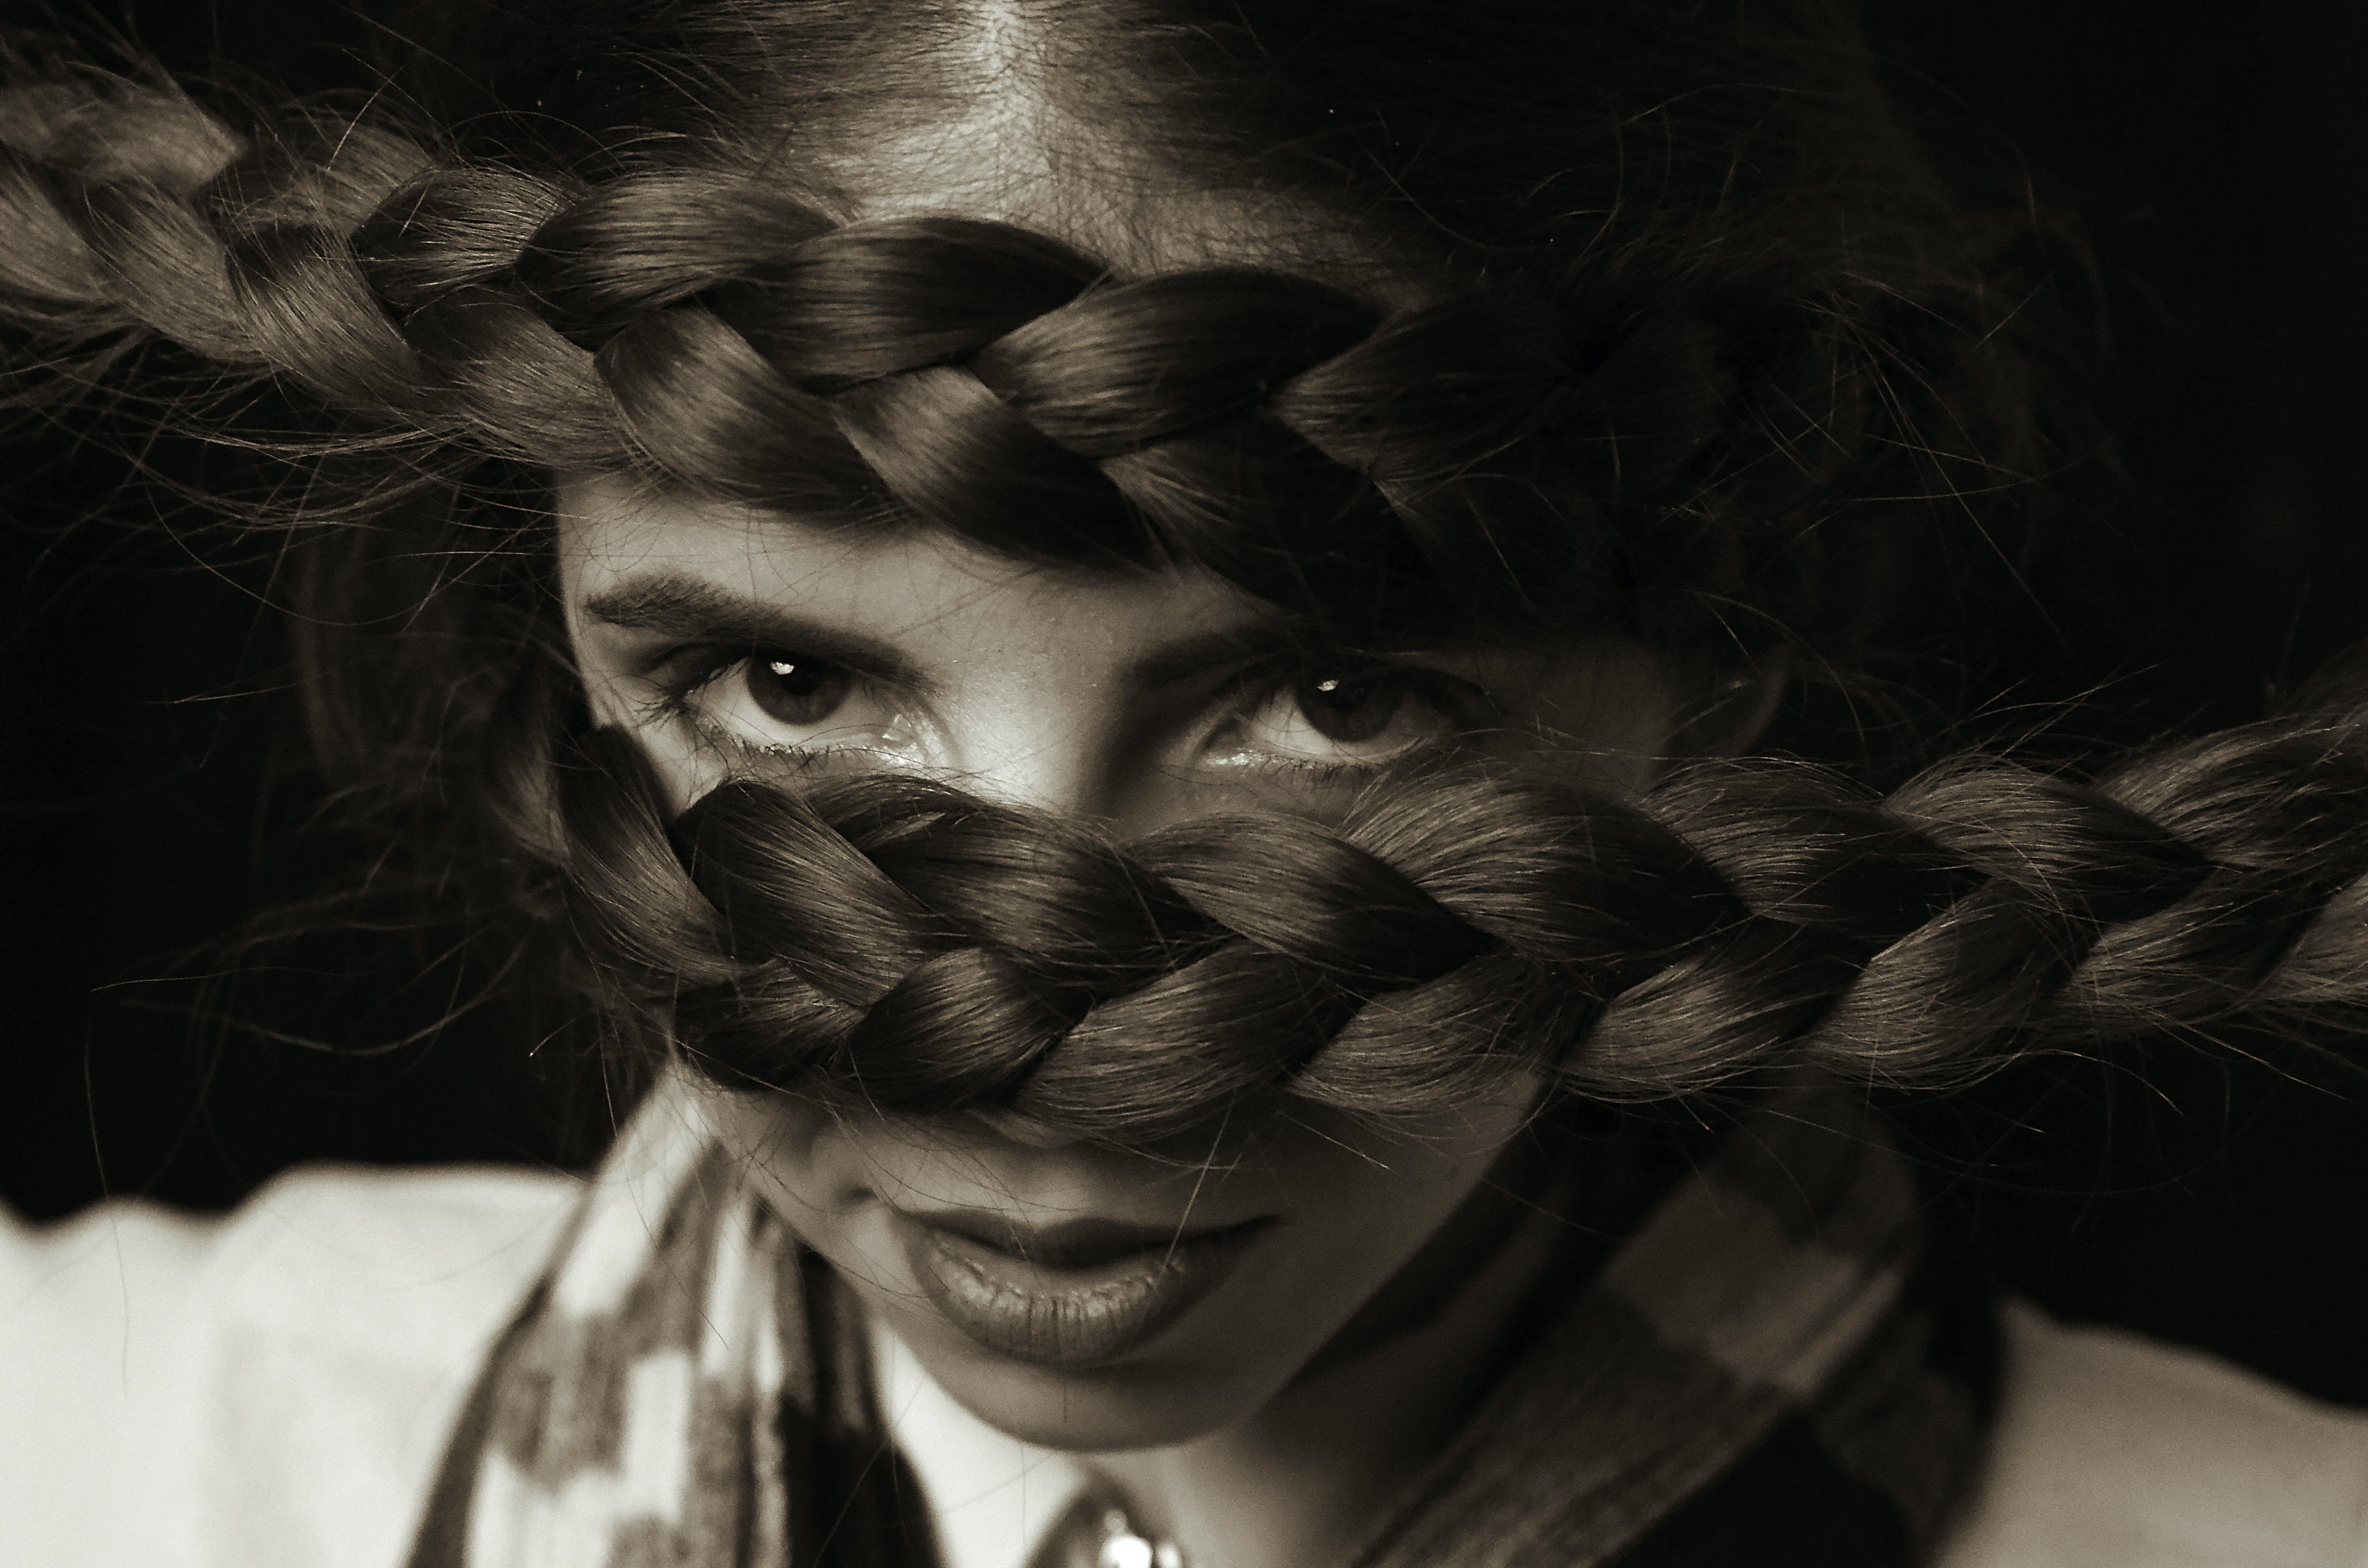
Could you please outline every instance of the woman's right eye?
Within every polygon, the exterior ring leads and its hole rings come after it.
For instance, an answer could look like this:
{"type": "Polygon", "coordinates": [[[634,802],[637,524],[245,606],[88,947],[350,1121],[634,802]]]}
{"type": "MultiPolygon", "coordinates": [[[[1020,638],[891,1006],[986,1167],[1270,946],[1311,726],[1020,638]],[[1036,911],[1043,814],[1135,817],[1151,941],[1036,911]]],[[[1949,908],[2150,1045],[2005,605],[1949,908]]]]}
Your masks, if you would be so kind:
{"type": "Polygon", "coordinates": [[[746,688],[754,705],[768,717],[783,725],[810,728],[825,722],[845,705],[855,686],[853,673],[841,665],[787,651],[764,651],[752,654],[744,664],[746,688]]]}
{"type": "Polygon", "coordinates": [[[791,649],[759,648],[734,656],[717,649],[707,653],[704,669],[694,668],[669,701],[706,739],[739,750],[802,761],[840,753],[876,754],[883,761],[896,761],[914,745],[909,728],[889,696],[866,676],[838,662],[791,649]]]}

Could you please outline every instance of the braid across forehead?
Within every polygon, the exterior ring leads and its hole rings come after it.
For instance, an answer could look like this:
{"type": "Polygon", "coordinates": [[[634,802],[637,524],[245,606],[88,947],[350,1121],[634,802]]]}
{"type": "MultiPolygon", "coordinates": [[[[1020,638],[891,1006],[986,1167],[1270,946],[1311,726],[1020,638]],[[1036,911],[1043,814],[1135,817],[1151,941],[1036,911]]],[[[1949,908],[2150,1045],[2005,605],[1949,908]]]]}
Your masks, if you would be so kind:
{"type": "MultiPolygon", "coordinates": [[[[2043,312],[1988,256],[2015,227],[1953,211],[1831,39],[1804,50],[1791,21],[1759,33],[1662,7],[1419,6],[1369,18],[1345,62],[1337,6],[1272,7],[1165,28],[1122,6],[1046,7],[1015,38],[1078,70],[978,75],[966,12],[801,4],[744,39],[704,9],[617,0],[594,21],[529,6],[484,66],[495,99],[393,90],[361,111],[259,109],[243,134],[170,90],[90,76],[0,92],[0,214],[22,238],[0,249],[0,314],[64,351],[161,337],[236,381],[266,379],[336,411],[308,450],[355,459],[377,498],[440,483],[481,512],[507,506],[529,469],[632,472],[669,489],[854,525],[928,524],[1032,561],[1202,564],[1262,597],[1352,628],[1436,620],[1547,633],[1623,623],[1666,647],[1752,653],[1791,643],[1840,672],[1926,660],[2023,585],[2024,506],[2050,464],[2026,385],[2043,312]],[[1570,93],[1606,61],[1634,75],[1634,104],[1570,93]],[[1503,58],[1424,88],[1451,38],[1503,58]],[[649,75],[674,49],[695,49],[713,92],[649,75]],[[984,182],[927,196],[928,149],[984,182]],[[1665,142],[1648,180],[1626,145],[1647,126],[1665,142]],[[992,175],[1042,155],[1050,184],[992,175]],[[1848,135],[1850,160],[1809,156],[1818,137],[1848,135]]],[[[209,433],[245,405],[233,397],[197,410],[209,433]]]]}
{"type": "Polygon", "coordinates": [[[673,489],[830,521],[927,524],[1021,558],[1109,566],[1200,564],[1278,604],[1371,621],[1423,613],[1601,623],[1616,509],[1656,497],[1710,440],[1724,410],[1712,335],[1669,301],[1647,312],[1609,298],[1584,311],[1490,288],[1390,311],[1289,272],[1233,266],[1126,278],[1059,241],[1006,223],[947,217],[836,224],[763,178],[711,169],[646,170],[581,187],[488,166],[444,167],[384,134],[307,165],[283,142],[247,153],[179,198],[115,172],[73,199],[51,200],[55,173],[17,148],[1,186],[83,261],[69,305],[111,304],[138,327],[297,383],[347,415],[436,445],[571,470],[638,472],[673,489]]]}
{"type": "Polygon", "coordinates": [[[1668,311],[1653,319],[1610,308],[1590,320],[1491,291],[1388,312],[1313,280],[1255,267],[1208,268],[1127,279],[1057,241],[1002,222],[928,218],[835,225],[758,182],[680,173],[626,176],[579,193],[525,237],[506,273],[425,287],[423,258],[451,255],[477,226],[461,199],[483,176],[404,192],[358,236],[357,256],[381,295],[407,301],[404,325],[424,373],[488,440],[554,466],[639,465],[691,492],[821,518],[921,521],[1020,558],[1108,565],[1198,564],[1293,608],[1381,606],[1437,586],[1503,613],[1549,610],[1576,625],[1601,604],[1522,605],[1543,575],[1577,589],[1608,547],[1601,512],[1628,491],[1647,492],[1704,442],[1718,403],[1701,332],[1668,311]],[[519,363],[550,366],[520,400],[519,363]]]}

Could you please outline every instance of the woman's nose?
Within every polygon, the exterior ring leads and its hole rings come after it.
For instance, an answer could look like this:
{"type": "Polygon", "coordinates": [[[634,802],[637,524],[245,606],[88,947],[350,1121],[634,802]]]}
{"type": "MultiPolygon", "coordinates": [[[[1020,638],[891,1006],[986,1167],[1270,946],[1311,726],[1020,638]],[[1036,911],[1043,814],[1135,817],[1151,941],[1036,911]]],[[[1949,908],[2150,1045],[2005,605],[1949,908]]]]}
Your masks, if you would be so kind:
{"type": "Polygon", "coordinates": [[[1108,824],[1117,818],[1131,790],[1123,747],[1119,743],[1124,718],[1103,695],[1107,687],[1074,672],[1038,672],[1039,679],[999,681],[997,691],[979,694],[954,724],[956,782],[988,800],[1083,821],[1108,824]]]}
{"type": "Polygon", "coordinates": [[[984,752],[974,762],[968,757],[956,782],[985,799],[1086,823],[1109,824],[1118,813],[1116,808],[1125,790],[1096,747],[1064,736],[1036,745],[1008,744],[984,752]]]}

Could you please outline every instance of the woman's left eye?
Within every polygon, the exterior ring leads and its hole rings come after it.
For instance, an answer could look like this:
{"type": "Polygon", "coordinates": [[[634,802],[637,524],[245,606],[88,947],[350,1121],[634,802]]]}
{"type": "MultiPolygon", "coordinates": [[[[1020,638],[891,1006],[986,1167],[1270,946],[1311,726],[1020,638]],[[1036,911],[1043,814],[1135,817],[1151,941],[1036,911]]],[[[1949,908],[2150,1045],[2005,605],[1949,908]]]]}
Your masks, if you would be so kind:
{"type": "Polygon", "coordinates": [[[1463,708],[1480,694],[1456,691],[1466,684],[1440,673],[1399,665],[1311,667],[1266,687],[1212,738],[1213,760],[1223,766],[1277,766],[1326,769],[1375,768],[1425,747],[1459,737],[1467,728],[1463,708]]]}

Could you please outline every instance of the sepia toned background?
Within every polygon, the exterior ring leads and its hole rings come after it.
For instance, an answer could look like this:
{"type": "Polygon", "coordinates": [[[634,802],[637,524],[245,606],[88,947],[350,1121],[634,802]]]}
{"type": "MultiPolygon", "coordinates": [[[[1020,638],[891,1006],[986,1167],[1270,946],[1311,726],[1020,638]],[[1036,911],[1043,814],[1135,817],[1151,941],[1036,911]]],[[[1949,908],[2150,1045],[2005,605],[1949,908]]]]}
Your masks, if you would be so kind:
{"type": "MultiPolygon", "coordinates": [[[[219,1209],[299,1160],[564,1162],[582,1155],[584,1072],[495,1005],[433,1026],[483,981],[443,957],[444,933],[368,940],[336,934],[244,957],[220,941],[258,909],[305,892],[368,851],[312,826],[320,803],[293,749],[279,629],[259,608],[269,565],[250,551],[195,555],[153,526],[179,483],[226,478],[216,459],[164,444],[136,470],[60,430],[29,427],[0,447],[0,555],[6,634],[0,681],[0,1194],[28,1217],[56,1217],[110,1194],[219,1209]]],[[[2228,6],[2161,0],[1869,0],[1875,42],[1943,104],[1952,128],[2017,150],[2038,200],[2069,203],[2093,238],[2123,381],[2112,403],[2134,494],[2122,524],[2146,537],[2155,567],[2133,590],[2111,668],[2066,672],[2067,685],[2112,681],[2103,702],[2129,728],[2246,720],[2368,628],[2368,546],[2360,482],[2368,398],[2368,6],[2315,3],[2228,6]]],[[[2261,1062],[2163,1050],[2128,1070],[2016,1074],[1910,1121],[2002,1276],[2058,1311],[2204,1346],[2326,1396],[2368,1403],[2368,1082],[2351,1067],[2267,1051],[2261,1062]]],[[[145,0],[103,13],[181,70],[217,61],[302,87],[363,87],[364,24],[325,0],[145,0]]],[[[53,8],[0,0],[0,26],[49,26],[53,8]]]]}

